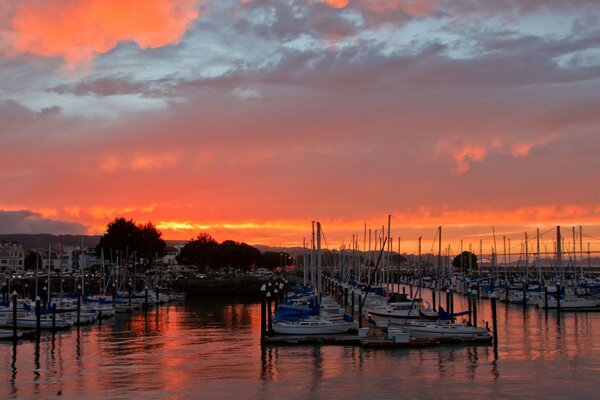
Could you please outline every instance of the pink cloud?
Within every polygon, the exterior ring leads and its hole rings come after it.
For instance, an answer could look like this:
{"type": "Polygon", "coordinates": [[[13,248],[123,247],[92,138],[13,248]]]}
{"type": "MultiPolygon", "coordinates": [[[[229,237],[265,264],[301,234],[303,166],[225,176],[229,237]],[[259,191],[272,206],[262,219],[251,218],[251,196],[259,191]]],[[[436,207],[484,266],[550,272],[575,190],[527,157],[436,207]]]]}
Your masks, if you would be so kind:
{"type": "Polygon", "coordinates": [[[142,3],[118,0],[60,0],[52,1],[34,0],[17,4],[10,17],[10,30],[6,38],[10,51],[17,54],[21,53],[32,54],[47,57],[60,57],[65,61],[67,70],[75,70],[88,67],[95,56],[109,52],[121,41],[134,41],[142,48],[156,48],[179,42],[190,25],[198,16],[197,0],[150,0],[142,3]]]}

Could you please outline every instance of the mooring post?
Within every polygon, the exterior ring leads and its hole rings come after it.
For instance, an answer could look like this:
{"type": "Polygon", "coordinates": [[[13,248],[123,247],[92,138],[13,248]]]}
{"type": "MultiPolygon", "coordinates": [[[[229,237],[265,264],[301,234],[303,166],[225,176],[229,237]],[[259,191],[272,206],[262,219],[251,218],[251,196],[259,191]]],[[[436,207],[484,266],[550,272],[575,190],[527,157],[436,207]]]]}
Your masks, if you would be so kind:
{"type": "Polygon", "coordinates": [[[17,338],[17,316],[18,300],[17,302],[18,297],[17,292],[13,291],[12,295],[13,315],[13,338],[16,342],[17,338]]]}
{"type": "Polygon", "coordinates": [[[560,302],[561,290],[561,286],[562,285],[558,284],[556,286],[556,291],[557,291],[556,295],[557,299],[557,311],[560,312],[560,302]]]}
{"type": "Polygon", "coordinates": [[[268,329],[268,333],[267,331],[268,336],[273,336],[274,334],[273,330],[272,329],[272,319],[271,298],[271,293],[269,290],[266,295],[267,299],[267,315],[268,329]]]}
{"type": "Polygon", "coordinates": [[[498,341],[497,322],[496,298],[493,294],[491,298],[492,316],[493,335],[494,339],[494,347],[497,348],[498,341]]]}
{"type": "Polygon", "coordinates": [[[145,310],[147,314],[147,312],[149,307],[148,304],[148,288],[149,287],[145,286],[145,301],[144,306],[145,304],[145,310]]]}
{"type": "Polygon", "coordinates": [[[545,285],[544,292],[544,304],[545,312],[547,315],[548,309],[548,287],[549,286],[545,285]]]}
{"type": "Polygon", "coordinates": [[[469,313],[468,312],[469,318],[469,323],[472,324],[472,297],[470,291],[468,291],[467,294],[468,305],[468,309],[469,313]]]}
{"type": "Polygon", "coordinates": [[[523,307],[526,307],[527,303],[527,296],[528,282],[524,282],[523,285],[523,307]]]}
{"type": "Polygon", "coordinates": [[[53,303],[52,306],[52,330],[51,328],[53,335],[56,331],[56,307],[57,309],[56,303],[53,303]]]}
{"type": "Polygon", "coordinates": [[[363,327],[362,320],[362,296],[360,295],[358,295],[358,303],[359,321],[359,328],[361,328],[363,327]]]}
{"type": "Polygon", "coordinates": [[[36,303],[35,305],[36,309],[35,314],[36,312],[36,333],[39,338],[41,331],[41,300],[39,296],[37,296],[36,299],[36,303]]]}
{"type": "Polygon", "coordinates": [[[477,326],[478,319],[476,318],[478,317],[477,312],[477,301],[476,292],[471,294],[472,298],[473,316],[473,325],[476,326],[477,326]]]}
{"type": "Polygon", "coordinates": [[[351,298],[351,315],[354,319],[355,300],[355,295],[354,291],[352,291],[351,298]]]}
{"type": "Polygon", "coordinates": [[[261,294],[261,337],[260,342],[261,340],[261,345],[264,345],[265,341],[266,331],[266,297],[266,286],[267,285],[263,284],[260,290],[261,294]]]}
{"type": "Polygon", "coordinates": [[[453,313],[454,313],[454,291],[452,287],[450,290],[450,312],[453,313]]]}
{"type": "Polygon", "coordinates": [[[128,284],[128,306],[131,306],[132,294],[132,284],[131,279],[128,284]]]}
{"type": "Polygon", "coordinates": [[[433,310],[436,311],[436,290],[433,288],[431,289],[432,293],[432,302],[433,310]]]}
{"type": "Polygon", "coordinates": [[[450,292],[448,291],[446,291],[446,311],[449,312],[450,312],[450,292]]]}
{"type": "Polygon", "coordinates": [[[98,317],[98,322],[100,326],[102,323],[102,310],[99,310],[98,317]]]}
{"type": "Polygon", "coordinates": [[[77,288],[77,326],[78,330],[81,323],[80,319],[81,307],[81,287],[78,283],[77,288]]]}
{"type": "Polygon", "coordinates": [[[344,308],[346,309],[348,306],[348,300],[349,290],[348,288],[344,288],[344,308]]]}

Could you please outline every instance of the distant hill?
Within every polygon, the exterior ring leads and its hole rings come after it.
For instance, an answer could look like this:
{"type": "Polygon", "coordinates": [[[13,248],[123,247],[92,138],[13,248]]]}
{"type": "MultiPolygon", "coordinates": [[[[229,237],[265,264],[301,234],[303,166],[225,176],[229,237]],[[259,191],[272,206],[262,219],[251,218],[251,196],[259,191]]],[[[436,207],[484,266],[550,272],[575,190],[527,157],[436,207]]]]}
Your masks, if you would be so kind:
{"type": "Polygon", "coordinates": [[[99,242],[101,236],[97,235],[63,235],[41,234],[0,234],[0,241],[19,243],[25,248],[32,249],[39,247],[44,248],[51,244],[51,245],[59,243],[66,246],[80,246],[82,243],[86,246],[96,246],[99,242]]]}

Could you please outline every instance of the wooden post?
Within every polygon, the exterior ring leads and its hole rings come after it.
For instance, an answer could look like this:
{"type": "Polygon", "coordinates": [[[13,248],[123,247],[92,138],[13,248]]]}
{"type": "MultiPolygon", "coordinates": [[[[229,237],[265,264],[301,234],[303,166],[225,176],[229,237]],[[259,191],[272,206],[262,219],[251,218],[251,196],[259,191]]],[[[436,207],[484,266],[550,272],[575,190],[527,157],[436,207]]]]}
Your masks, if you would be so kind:
{"type": "Polygon", "coordinates": [[[98,322],[100,326],[102,323],[102,310],[99,310],[98,318],[98,322]]]}
{"type": "Polygon", "coordinates": [[[497,348],[498,341],[497,322],[496,297],[492,295],[491,299],[492,315],[493,332],[494,340],[494,347],[497,348]]]}
{"type": "Polygon", "coordinates": [[[273,330],[272,329],[272,319],[271,298],[271,293],[269,290],[266,295],[267,299],[267,315],[268,329],[268,333],[267,331],[268,336],[273,336],[274,334],[273,330]]]}
{"type": "Polygon", "coordinates": [[[56,331],[56,303],[53,303],[52,306],[52,333],[54,334],[56,331]]]}
{"type": "Polygon", "coordinates": [[[132,294],[132,285],[131,281],[129,281],[128,286],[128,306],[131,306],[132,294]]]}
{"type": "Polygon", "coordinates": [[[144,303],[146,314],[147,312],[149,307],[148,306],[148,289],[149,288],[145,287],[145,303],[144,303]]]}
{"type": "Polygon", "coordinates": [[[359,328],[362,328],[362,313],[362,296],[360,295],[358,295],[358,303],[359,321],[359,328]]]}
{"type": "Polygon", "coordinates": [[[79,284],[77,287],[77,324],[78,330],[81,323],[80,321],[81,303],[81,287],[79,284]]]}
{"type": "Polygon", "coordinates": [[[436,292],[434,288],[431,289],[432,293],[432,302],[433,310],[436,311],[436,292]]]}
{"type": "Polygon", "coordinates": [[[348,288],[344,288],[344,308],[346,309],[348,306],[348,288]]]}
{"type": "Polygon", "coordinates": [[[545,312],[547,315],[548,309],[548,287],[546,284],[544,292],[544,304],[545,312]]]}
{"type": "Polygon", "coordinates": [[[451,287],[450,292],[450,313],[454,313],[454,291],[451,287]]]}
{"type": "Polygon", "coordinates": [[[36,312],[36,333],[39,338],[41,331],[41,301],[40,296],[36,297],[36,303],[35,305],[36,309],[35,314],[36,312]]]}
{"type": "Polygon", "coordinates": [[[354,319],[355,300],[355,295],[354,291],[352,291],[351,300],[351,315],[354,319]]]}
{"type": "Polygon", "coordinates": [[[472,297],[470,292],[471,291],[467,292],[468,305],[469,317],[469,323],[472,324],[472,297]]]}
{"type": "Polygon", "coordinates": [[[557,311],[560,312],[560,306],[561,286],[562,285],[558,284],[556,286],[557,295],[556,293],[557,299],[557,311]]]}
{"type": "Polygon", "coordinates": [[[412,300],[413,296],[413,288],[412,283],[409,284],[410,290],[410,297],[412,300]]]}
{"type": "Polygon", "coordinates": [[[260,290],[261,292],[261,337],[260,342],[261,340],[261,345],[264,345],[265,341],[266,333],[266,322],[267,324],[266,317],[266,286],[267,285],[263,284],[260,290]]]}
{"type": "Polygon", "coordinates": [[[477,326],[478,321],[477,308],[477,299],[476,294],[471,294],[472,298],[473,316],[473,325],[476,326],[477,326]]]}
{"type": "Polygon", "coordinates": [[[450,312],[450,291],[446,291],[446,311],[449,312],[450,312]]]}
{"type": "MultiPolygon", "coordinates": [[[[523,307],[526,307],[527,303],[527,294],[528,282],[524,282],[523,285],[523,307]]],[[[528,279],[527,277],[526,279],[528,279]]]]}
{"type": "Polygon", "coordinates": [[[18,296],[16,291],[13,291],[12,295],[13,315],[13,340],[17,341],[17,320],[18,296]]]}

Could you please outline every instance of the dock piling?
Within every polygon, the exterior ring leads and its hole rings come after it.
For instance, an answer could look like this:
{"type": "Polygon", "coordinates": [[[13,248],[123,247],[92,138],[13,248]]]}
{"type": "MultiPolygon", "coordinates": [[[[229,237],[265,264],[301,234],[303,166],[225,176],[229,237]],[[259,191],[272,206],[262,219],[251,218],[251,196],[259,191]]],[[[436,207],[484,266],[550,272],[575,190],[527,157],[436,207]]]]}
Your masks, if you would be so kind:
{"type": "Polygon", "coordinates": [[[363,327],[362,320],[362,311],[363,307],[362,302],[362,296],[360,295],[358,295],[358,303],[359,321],[359,328],[361,328],[363,327]]]}
{"type": "Polygon", "coordinates": [[[52,330],[51,328],[53,335],[56,331],[56,303],[53,303],[52,306],[52,330]]]}
{"type": "Polygon", "coordinates": [[[18,296],[16,291],[13,291],[12,295],[13,315],[13,340],[17,341],[17,310],[18,306],[17,302],[18,296]]]}
{"type": "Polygon", "coordinates": [[[494,348],[497,348],[498,341],[497,322],[496,296],[492,295],[491,300],[492,314],[492,318],[494,342],[494,348]]]}
{"type": "Polygon", "coordinates": [[[271,298],[271,292],[267,291],[266,295],[267,299],[267,315],[268,329],[268,333],[267,331],[268,336],[273,336],[274,334],[272,328],[272,319],[271,298]]]}
{"type": "Polygon", "coordinates": [[[477,302],[476,291],[475,293],[471,293],[470,295],[472,299],[473,317],[473,325],[476,326],[477,326],[478,321],[477,308],[477,302]]]}
{"type": "Polygon", "coordinates": [[[261,292],[261,345],[264,345],[265,341],[266,331],[266,286],[267,285],[263,284],[260,290],[261,292]]]}
{"type": "Polygon", "coordinates": [[[37,295],[35,304],[36,324],[36,334],[39,338],[40,335],[41,329],[41,300],[39,296],[38,297],[37,295]]]}

